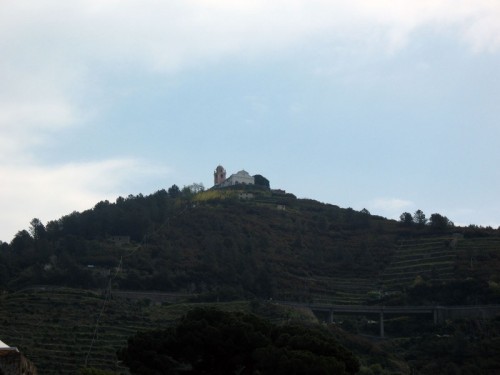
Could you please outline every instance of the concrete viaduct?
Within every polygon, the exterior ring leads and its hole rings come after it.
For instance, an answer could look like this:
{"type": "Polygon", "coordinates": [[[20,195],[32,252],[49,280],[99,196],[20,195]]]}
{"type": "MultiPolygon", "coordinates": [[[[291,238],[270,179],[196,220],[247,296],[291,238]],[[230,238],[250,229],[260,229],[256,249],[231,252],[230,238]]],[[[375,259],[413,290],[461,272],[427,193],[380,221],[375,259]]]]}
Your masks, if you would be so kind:
{"type": "Polygon", "coordinates": [[[379,316],[380,337],[384,338],[384,315],[405,315],[426,314],[433,318],[435,324],[445,321],[447,318],[452,320],[464,318],[491,319],[500,315],[500,305],[456,306],[374,306],[352,305],[305,304],[289,302],[276,302],[279,304],[310,309],[314,312],[324,312],[328,313],[328,322],[333,324],[333,318],[335,314],[342,315],[361,315],[374,314],[379,316]]]}

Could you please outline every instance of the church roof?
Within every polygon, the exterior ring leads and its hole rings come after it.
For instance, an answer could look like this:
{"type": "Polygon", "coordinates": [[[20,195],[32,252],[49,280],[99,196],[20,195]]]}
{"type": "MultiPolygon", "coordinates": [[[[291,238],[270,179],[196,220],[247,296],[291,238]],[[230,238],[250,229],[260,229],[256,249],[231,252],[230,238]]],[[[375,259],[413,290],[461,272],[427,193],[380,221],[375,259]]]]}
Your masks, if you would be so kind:
{"type": "Polygon", "coordinates": [[[241,170],[237,172],[237,175],[241,175],[250,176],[248,172],[244,170],[241,170]]]}

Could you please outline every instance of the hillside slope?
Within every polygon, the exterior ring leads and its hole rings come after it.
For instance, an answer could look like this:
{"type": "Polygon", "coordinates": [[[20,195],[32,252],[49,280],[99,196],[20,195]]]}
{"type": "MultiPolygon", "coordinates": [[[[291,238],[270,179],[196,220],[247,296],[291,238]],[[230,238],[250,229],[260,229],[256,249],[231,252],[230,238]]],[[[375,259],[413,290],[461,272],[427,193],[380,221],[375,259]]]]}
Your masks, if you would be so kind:
{"type": "Polygon", "coordinates": [[[116,203],[100,202],[92,209],[79,213],[75,212],[45,225],[34,219],[29,231],[20,231],[10,244],[2,244],[0,254],[0,287],[14,289],[37,284],[62,285],[82,288],[103,289],[112,280],[112,288],[130,290],[156,290],[192,294],[201,300],[223,300],[251,297],[350,304],[381,303],[487,303],[500,301],[498,267],[500,263],[500,237],[497,230],[472,227],[466,228],[448,227],[437,230],[428,226],[411,226],[371,215],[365,210],[359,212],[307,199],[297,199],[292,195],[261,188],[211,190],[194,194],[188,189],[181,190],[172,188],[167,191],[162,190],[148,196],[131,196],[117,199],[116,203]],[[450,296],[449,288],[460,291],[450,296]]]}

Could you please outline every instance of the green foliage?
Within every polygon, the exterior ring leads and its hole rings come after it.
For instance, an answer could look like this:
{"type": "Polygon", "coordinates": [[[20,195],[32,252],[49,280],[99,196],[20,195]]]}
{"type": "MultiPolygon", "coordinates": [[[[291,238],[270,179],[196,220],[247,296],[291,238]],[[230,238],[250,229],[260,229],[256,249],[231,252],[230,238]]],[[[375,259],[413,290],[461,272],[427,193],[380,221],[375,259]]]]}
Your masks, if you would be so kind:
{"type": "Polygon", "coordinates": [[[269,189],[270,187],[270,183],[268,179],[263,176],[258,174],[258,175],[253,176],[255,185],[265,187],[269,189]]]}
{"type": "MultiPolygon", "coordinates": [[[[389,248],[382,242],[370,245],[372,233],[360,231],[370,227],[373,218],[366,210],[360,213],[352,209],[345,210],[311,200],[298,200],[286,194],[275,194],[261,187],[202,190],[201,184],[194,184],[180,191],[174,184],[168,191],[161,190],[149,196],[118,197],[115,203],[104,201],[81,213],[75,212],[46,224],[44,235],[37,235],[37,241],[28,231],[20,231],[4,251],[12,261],[4,264],[5,274],[13,275],[6,282],[13,288],[32,284],[50,284],[87,287],[97,287],[106,283],[106,275],[123,260],[120,272],[114,282],[116,286],[129,289],[149,289],[198,293],[206,300],[223,300],[256,296],[264,298],[283,297],[290,289],[299,300],[305,292],[294,285],[301,280],[289,280],[287,274],[303,275],[313,272],[328,274],[335,270],[343,273],[354,271],[375,274],[389,248]],[[255,199],[239,201],[240,191],[251,192],[255,199]],[[362,244],[352,238],[352,230],[365,239],[362,244]],[[122,243],[120,238],[126,238],[128,242],[122,243]]],[[[32,230],[44,227],[40,220],[31,222],[32,230]]]]}
{"type": "MultiPolygon", "coordinates": [[[[16,292],[0,294],[0,336],[3,341],[17,348],[38,367],[38,374],[49,374],[74,375],[87,363],[88,367],[102,370],[113,371],[119,374],[126,374],[125,367],[116,359],[116,351],[127,345],[127,339],[138,332],[148,330],[153,327],[164,328],[170,326],[195,306],[205,306],[209,304],[172,303],[182,297],[178,297],[163,305],[152,302],[147,307],[144,298],[151,293],[134,296],[124,293],[128,298],[121,297],[118,291],[112,291],[111,298],[105,302],[105,296],[93,291],[45,286],[16,292]],[[97,319],[101,315],[92,349],[89,354],[97,319]]],[[[286,319],[286,310],[279,306],[261,302],[259,312],[274,320],[286,319]]],[[[250,311],[250,303],[246,302],[211,304],[217,308],[229,311],[250,311]]]]}
{"type": "Polygon", "coordinates": [[[413,220],[415,224],[421,227],[424,226],[427,222],[428,221],[425,215],[422,210],[419,209],[414,213],[413,220]]]}
{"type": "Polygon", "coordinates": [[[30,225],[30,233],[33,238],[33,239],[38,240],[43,237],[45,236],[45,232],[46,232],[45,228],[43,224],[38,218],[35,218],[31,220],[30,225]]]}
{"type": "Polygon", "coordinates": [[[413,220],[413,215],[412,217],[411,213],[405,212],[400,215],[400,223],[405,226],[410,226],[414,223],[413,220]]]}
{"type": "Polygon", "coordinates": [[[477,279],[469,278],[465,280],[455,280],[445,284],[437,284],[435,285],[421,281],[415,284],[407,290],[407,303],[413,305],[430,305],[434,304],[451,305],[472,305],[492,303],[500,303],[500,296],[493,291],[489,286],[487,282],[477,279]]]}
{"type": "Polygon", "coordinates": [[[423,334],[406,341],[398,350],[402,350],[403,356],[410,364],[414,373],[429,375],[438,373],[449,374],[494,374],[500,366],[500,340],[500,321],[492,321],[464,320],[456,323],[448,323],[440,327],[441,332],[423,334]]]}
{"type": "Polygon", "coordinates": [[[121,352],[121,357],[134,374],[177,373],[230,374],[238,373],[257,374],[355,374],[359,368],[358,360],[326,332],[318,328],[298,326],[276,326],[254,315],[209,309],[194,309],[184,316],[178,325],[169,329],[138,334],[129,340],[128,347],[121,352]]]}
{"type": "MultiPolygon", "coordinates": [[[[198,301],[224,301],[244,298],[283,299],[299,301],[324,301],[347,304],[386,302],[384,290],[391,292],[393,303],[408,303],[405,292],[418,275],[432,287],[471,277],[482,282],[500,282],[495,278],[500,264],[498,233],[492,229],[475,227],[452,229],[463,234],[464,238],[450,236],[451,222],[442,215],[432,214],[428,226],[423,211],[416,211],[416,219],[409,213],[403,213],[401,223],[372,215],[365,209],[359,212],[351,208],[346,209],[308,199],[300,199],[280,191],[272,191],[262,186],[245,186],[204,190],[201,184],[192,184],[181,190],[175,185],[147,196],[118,197],[114,203],[103,200],[87,211],[71,213],[44,226],[38,218],[31,221],[29,230],[19,231],[10,244],[2,244],[0,248],[0,287],[15,289],[30,285],[44,284],[91,288],[103,287],[108,283],[110,272],[116,273],[113,283],[114,288],[190,293],[198,301]],[[250,199],[239,199],[241,193],[249,193],[250,199]],[[470,241],[479,245],[461,247],[470,241]],[[482,239],[492,244],[483,248],[482,239]],[[394,291],[401,294],[396,302],[394,291]]],[[[480,295],[484,302],[497,301],[496,293],[480,295]]],[[[462,303],[471,299],[462,294],[462,303]]],[[[430,296],[444,295],[432,292],[430,296]]],[[[415,301],[423,298],[411,296],[415,301]]]]}
{"type": "Polygon", "coordinates": [[[174,199],[180,196],[181,192],[178,186],[174,184],[168,189],[168,193],[170,197],[174,198],[174,199]]]}
{"type": "Polygon", "coordinates": [[[431,215],[429,222],[430,227],[435,231],[444,231],[450,228],[453,228],[454,224],[445,216],[443,216],[437,213],[435,213],[431,215]]]}
{"type": "MultiPolygon", "coordinates": [[[[266,366],[283,365],[283,371],[292,371],[287,366],[291,361],[290,352],[307,365],[309,356],[302,353],[301,344],[316,347],[315,340],[327,331],[344,347],[352,351],[362,364],[361,374],[417,374],[455,373],[460,368],[460,374],[494,374],[500,365],[500,320],[471,319],[460,321],[446,321],[438,325],[433,325],[432,316],[421,316],[413,317],[386,317],[386,340],[381,340],[350,334],[342,330],[339,325],[316,327],[308,326],[303,334],[294,329],[295,325],[278,327],[272,325],[270,341],[283,357],[275,361],[263,351],[261,359],[266,366]],[[290,337],[300,337],[293,342],[290,337]]],[[[0,337],[6,342],[21,349],[24,354],[38,366],[40,374],[76,374],[85,362],[85,357],[90,345],[97,315],[102,309],[104,297],[94,292],[62,288],[45,287],[0,295],[0,314],[2,321],[0,328],[0,337]]],[[[89,358],[89,366],[118,373],[124,373],[123,366],[115,357],[116,350],[127,345],[127,337],[154,327],[168,328],[196,306],[210,306],[206,304],[171,303],[146,305],[145,301],[124,299],[114,294],[106,306],[99,325],[98,334],[89,358]]],[[[217,304],[217,308],[227,311],[252,311],[283,323],[290,320],[299,310],[284,310],[277,304],[261,301],[217,304]]],[[[370,322],[364,319],[355,323],[361,332],[367,333],[370,322]]],[[[207,326],[224,327],[209,319],[207,326]]],[[[260,328],[254,328],[250,321],[251,332],[261,332],[260,328]]],[[[378,324],[371,324],[375,336],[378,324]]],[[[301,365],[294,362],[299,370],[301,365]]],[[[241,323],[235,327],[245,326],[241,323]]],[[[315,363],[322,362],[316,358],[315,363]]]]}

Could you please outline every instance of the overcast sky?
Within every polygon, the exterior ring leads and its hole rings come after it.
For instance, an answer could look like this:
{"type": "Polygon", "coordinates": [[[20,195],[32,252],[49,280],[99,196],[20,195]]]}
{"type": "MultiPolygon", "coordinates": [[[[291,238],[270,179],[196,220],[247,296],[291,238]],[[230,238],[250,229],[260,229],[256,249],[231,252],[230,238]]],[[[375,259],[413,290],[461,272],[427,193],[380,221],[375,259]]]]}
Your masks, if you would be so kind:
{"type": "Polygon", "coordinates": [[[402,212],[441,213],[456,223],[500,226],[500,2],[495,0],[250,0],[246,1],[222,0],[18,0],[0,2],[0,239],[8,242],[35,217],[45,223],[72,212],[92,208],[98,201],[141,193],[146,195],[175,184],[181,187],[198,181],[211,188],[214,168],[221,163],[230,174],[242,169],[269,178],[272,187],[284,189],[296,195],[359,210],[366,207],[371,213],[397,219],[402,212]]]}

